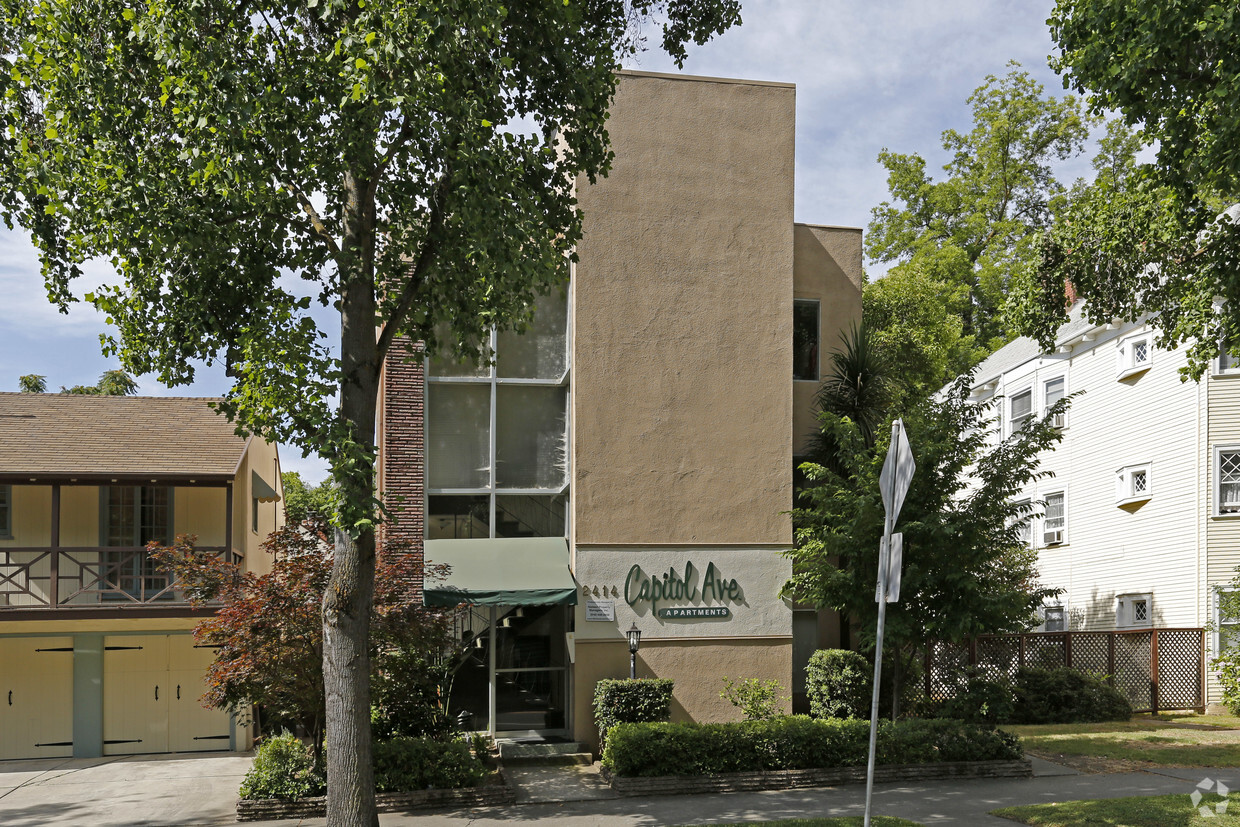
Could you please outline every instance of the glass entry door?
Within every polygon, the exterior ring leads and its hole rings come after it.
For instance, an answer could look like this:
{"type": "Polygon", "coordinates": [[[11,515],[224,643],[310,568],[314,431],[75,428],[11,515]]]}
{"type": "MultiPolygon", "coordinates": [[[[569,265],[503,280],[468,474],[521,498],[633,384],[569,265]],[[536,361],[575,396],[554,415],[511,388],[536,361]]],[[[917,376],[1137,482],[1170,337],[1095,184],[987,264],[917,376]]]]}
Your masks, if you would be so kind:
{"type": "Polygon", "coordinates": [[[559,735],[567,731],[568,687],[569,668],[566,646],[568,606],[476,606],[468,609],[468,627],[462,630],[464,656],[458,662],[449,697],[449,715],[455,718],[463,712],[468,712],[474,729],[487,731],[494,735],[540,734],[559,735]]]}

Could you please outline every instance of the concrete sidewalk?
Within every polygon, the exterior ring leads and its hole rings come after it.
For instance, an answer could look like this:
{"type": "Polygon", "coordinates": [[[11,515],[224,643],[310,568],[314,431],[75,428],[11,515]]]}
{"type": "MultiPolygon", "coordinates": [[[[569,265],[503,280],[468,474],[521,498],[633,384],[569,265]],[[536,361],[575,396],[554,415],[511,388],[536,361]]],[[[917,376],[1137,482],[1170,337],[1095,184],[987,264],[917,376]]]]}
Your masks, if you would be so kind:
{"type": "MultiPolygon", "coordinates": [[[[164,827],[221,827],[235,824],[236,791],[250,763],[250,756],[218,754],[0,762],[0,823],[7,827],[160,825],[164,827]]],[[[521,802],[513,806],[421,814],[380,816],[383,827],[402,825],[470,827],[544,821],[560,825],[612,825],[619,827],[766,821],[779,818],[861,815],[865,788],[857,786],[779,791],[619,799],[597,779],[596,767],[509,768],[521,802]]],[[[1090,776],[1041,763],[1032,779],[981,779],[876,785],[876,813],[899,816],[928,825],[1012,825],[1007,821],[986,815],[990,810],[1011,805],[1191,792],[1199,780],[1208,777],[1240,790],[1240,768],[1154,769],[1142,772],[1090,776]]],[[[318,827],[323,819],[262,822],[269,827],[318,827]]]]}

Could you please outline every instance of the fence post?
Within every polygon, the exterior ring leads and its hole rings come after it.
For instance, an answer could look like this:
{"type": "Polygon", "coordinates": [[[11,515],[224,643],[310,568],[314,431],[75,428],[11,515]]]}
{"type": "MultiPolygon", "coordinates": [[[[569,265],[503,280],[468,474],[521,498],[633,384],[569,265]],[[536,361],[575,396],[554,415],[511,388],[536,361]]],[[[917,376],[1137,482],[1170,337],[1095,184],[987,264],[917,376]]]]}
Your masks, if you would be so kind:
{"type": "Polygon", "coordinates": [[[1022,632],[1019,636],[1019,647],[1018,664],[1021,669],[1025,666],[1026,635],[1022,632]]]}
{"type": "Polygon", "coordinates": [[[968,652],[969,662],[970,666],[975,667],[977,666],[977,637],[975,636],[969,639],[968,652]]]}
{"type": "Polygon", "coordinates": [[[925,697],[927,701],[932,700],[932,678],[933,660],[934,640],[928,640],[926,645],[924,676],[925,688],[925,697]]]}
{"type": "Polygon", "coordinates": [[[1115,644],[1117,632],[1113,631],[1108,633],[1108,665],[1107,670],[1108,674],[1107,679],[1111,686],[1116,686],[1116,675],[1115,644]]]}
{"type": "Polygon", "coordinates": [[[1152,716],[1157,716],[1159,712],[1159,670],[1158,666],[1159,656],[1158,629],[1152,629],[1151,634],[1151,645],[1150,649],[1151,671],[1150,691],[1152,716]]]}
{"type": "Polygon", "coordinates": [[[1204,714],[1207,708],[1206,687],[1206,646],[1205,629],[1201,629],[1199,633],[1198,650],[1198,659],[1200,666],[1198,680],[1198,711],[1204,714]]]}
{"type": "Polygon", "coordinates": [[[1064,647],[1065,663],[1066,667],[1070,669],[1072,668],[1072,631],[1065,631],[1065,638],[1064,647]]]}

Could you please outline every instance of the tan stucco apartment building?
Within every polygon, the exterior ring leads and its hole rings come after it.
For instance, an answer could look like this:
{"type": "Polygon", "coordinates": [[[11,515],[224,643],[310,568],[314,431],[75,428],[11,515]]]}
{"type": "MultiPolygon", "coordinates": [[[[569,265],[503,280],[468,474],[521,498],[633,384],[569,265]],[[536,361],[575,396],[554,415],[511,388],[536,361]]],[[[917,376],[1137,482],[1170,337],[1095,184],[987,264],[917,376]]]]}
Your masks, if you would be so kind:
{"type": "Polygon", "coordinates": [[[270,558],[258,546],[281,522],[279,462],[275,446],[258,439],[245,440],[202,399],[0,393],[0,759],[68,757],[247,749],[253,736],[249,722],[201,706],[205,670],[213,659],[213,649],[196,647],[190,631],[200,619],[167,574],[153,566],[145,546],[150,541],[170,542],[177,534],[196,534],[198,547],[261,573],[270,569],[270,558]]]}
{"type": "Polygon", "coordinates": [[[496,734],[565,735],[594,745],[591,701],[597,680],[629,676],[628,628],[642,631],[637,673],[675,679],[673,719],[724,720],[736,713],[720,696],[724,678],[775,678],[789,691],[799,687],[795,665],[825,639],[815,612],[799,612],[778,594],[790,571],[793,460],[812,426],[812,393],[843,328],[860,317],[861,231],[794,223],[795,88],[790,84],[623,72],[608,123],[616,158],[609,177],[578,189],[586,227],[568,287],[539,301],[531,331],[493,336],[494,363],[477,366],[393,356],[386,366],[381,414],[380,481],[396,519],[385,531],[422,542],[427,560],[452,566],[448,579],[425,584],[427,603],[466,603],[457,627],[461,646],[449,710],[496,734]]]}

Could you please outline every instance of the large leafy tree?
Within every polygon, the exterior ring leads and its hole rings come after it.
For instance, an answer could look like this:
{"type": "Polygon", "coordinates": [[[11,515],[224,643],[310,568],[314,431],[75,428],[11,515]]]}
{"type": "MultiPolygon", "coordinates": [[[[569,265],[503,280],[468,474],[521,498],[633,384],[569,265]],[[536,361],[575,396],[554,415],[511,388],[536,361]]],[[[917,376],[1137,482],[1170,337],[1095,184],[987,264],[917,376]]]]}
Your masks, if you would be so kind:
{"type": "Polygon", "coordinates": [[[66,308],[83,261],[101,256],[116,268],[117,281],[86,296],[117,328],[107,346],[128,370],[174,385],[192,381],[197,362],[223,362],[234,382],[220,407],[244,429],[317,452],[328,459],[339,491],[334,566],[322,608],[328,754],[328,824],[376,825],[369,742],[368,625],[375,583],[374,425],[381,364],[402,339],[424,342],[428,352],[459,344],[468,356],[491,325],[519,325],[536,295],[563,281],[582,226],[572,187],[606,172],[610,158],[604,122],[620,59],[640,48],[644,22],[661,19],[661,47],[682,62],[688,41],[703,42],[739,21],[739,0],[392,0],[312,0],[229,2],[222,0],[0,0],[0,212],[33,234],[51,300],[66,308]],[[340,340],[330,344],[308,312],[314,300],[340,314],[340,340]]]}
{"type": "MultiPolygon", "coordinates": [[[[1017,494],[1043,474],[1038,471],[1038,455],[1057,444],[1062,434],[1049,423],[1069,403],[1063,399],[1043,417],[1003,441],[995,435],[994,404],[970,401],[970,376],[965,375],[939,396],[907,414],[904,420],[916,467],[896,528],[903,533],[903,575],[899,602],[888,606],[885,637],[895,653],[893,673],[897,687],[914,654],[927,638],[956,641],[976,634],[1024,630],[1045,598],[1058,593],[1037,584],[1036,552],[1021,542],[1019,524],[1030,516],[1030,504],[1017,504],[1017,494]]],[[[839,447],[839,468],[809,463],[802,467],[811,482],[793,513],[796,535],[793,576],[784,589],[789,596],[840,612],[854,623],[862,646],[873,647],[878,604],[874,600],[880,539],[884,529],[884,511],[878,481],[889,442],[890,418],[872,443],[856,421],[823,411],[819,422],[839,447]]]]}
{"type": "Polygon", "coordinates": [[[1011,338],[1001,315],[1007,290],[1034,261],[1037,232],[1049,224],[1054,204],[1066,189],[1055,177],[1055,163],[1081,152],[1090,125],[1076,97],[1053,98],[1026,72],[1016,67],[1003,77],[991,76],[969,97],[973,123],[968,133],[949,129],[942,134],[942,147],[951,155],[942,180],[931,179],[922,155],[882,151],[878,160],[886,168],[891,199],[874,208],[866,239],[866,253],[871,259],[919,269],[923,275],[951,289],[948,309],[962,320],[962,332],[990,351],[1011,338]]]}
{"type": "Polygon", "coordinates": [[[1240,30],[1240,19],[1229,5],[1194,0],[1170,5],[1147,1],[1110,4],[1104,0],[1060,0],[1050,18],[1051,32],[1062,53],[1052,64],[1065,75],[1065,84],[1088,94],[1094,111],[1116,110],[1151,143],[1157,142],[1156,160],[1125,175],[1103,176],[1045,237],[1038,266],[1036,290],[1023,298],[1023,328],[1049,343],[1061,315],[1066,282],[1089,301],[1085,311],[1094,322],[1156,312],[1164,346],[1190,343],[1188,374],[1198,378],[1220,348],[1240,353],[1240,231],[1235,210],[1219,215],[1240,193],[1240,115],[1235,104],[1240,86],[1240,64],[1235,47],[1240,30]]]}

